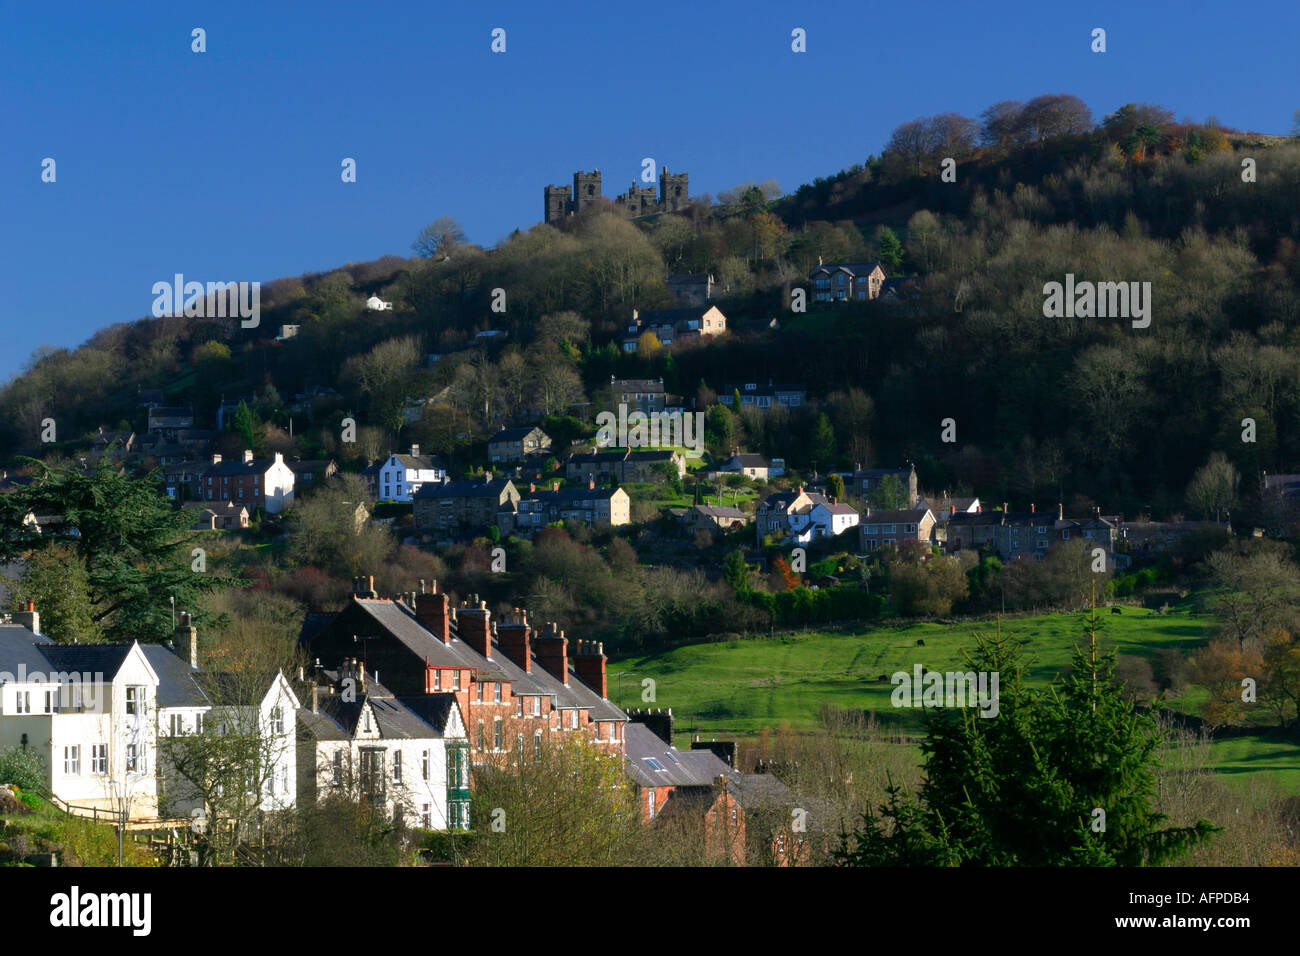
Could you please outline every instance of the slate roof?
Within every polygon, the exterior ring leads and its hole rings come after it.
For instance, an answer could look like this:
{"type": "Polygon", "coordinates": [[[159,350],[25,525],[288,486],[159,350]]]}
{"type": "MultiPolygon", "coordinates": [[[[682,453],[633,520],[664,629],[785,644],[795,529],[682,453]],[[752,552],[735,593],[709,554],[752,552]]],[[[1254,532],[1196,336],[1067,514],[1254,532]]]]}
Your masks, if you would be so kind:
{"type": "Polygon", "coordinates": [[[405,468],[413,470],[442,470],[441,461],[435,456],[413,456],[409,454],[393,453],[385,460],[385,464],[395,460],[405,468]]]}
{"type": "Polygon", "coordinates": [[[163,645],[142,645],[141,650],[159,678],[157,697],[159,707],[201,707],[210,705],[210,701],[196,680],[196,672],[173,649],[163,645]]]}
{"type": "Polygon", "coordinates": [[[896,524],[919,523],[927,513],[932,513],[926,508],[919,508],[915,509],[895,509],[873,510],[868,514],[862,514],[861,523],[873,525],[878,524],[896,524]]]}
{"type": "MultiPolygon", "coordinates": [[[[702,318],[707,312],[716,307],[712,302],[701,305],[668,309],[652,310],[638,313],[638,318],[643,322],[654,324],[674,324],[680,321],[702,318]]],[[[659,389],[663,387],[661,383],[655,382],[659,389]]]]}
{"type": "Polygon", "coordinates": [[[489,438],[489,443],[508,442],[522,441],[535,430],[541,430],[536,426],[523,426],[525,427],[507,428],[503,428],[489,438]]]}
{"type": "Polygon", "coordinates": [[[40,651],[48,662],[48,668],[55,672],[68,672],[102,674],[106,680],[111,680],[118,672],[132,648],[133,644],[57,644],[51,643],[40,646],[40,651]]]}
{"type": "Polygon", "coordinates": [[[202,477],[237,476],[263,474],[275,464],[274,459],[254,459],[250,462],[246,462],[241,459],[225,460],[219,463],[209,465],[200,473],[202,477]]]}
{"type": "Polygon", "coordinates": [[[742,468],[766,468],[770,467],[769,463],[761,454],[745,453],[733,455],[725,461],[721,467],[725,468],[728,465],[732,465],[742,468]]]}
{"type": "Polygon", "coordinates": [[[630,722],[625,729],[626,752],[625,761],[630,775],[637,784],[643,787],[680,786],[711,786],[716,778],[729,773],[731,769],[710,750],[692,750],[682,751],[667,743],[642,723],[630,722]]]}
{"type": "Polygon", "coordinates": [[[727,506],[697,505],[690,509],[683,510],[683,516],[692,509],[710,517],[747,520],[745,513],[736,507],[727,506]]]}
{"type": "MultiPolygon", "coordinates": [[[[354,700],[345,701],[339,693],[321,695],[318,699],[319,713],[312,716],[327,718],[350,739],[356,736],[357,728],[367,704],[374,718],[376,728],[383,739],[427,739],[440,736],[439,732],[396,698],[382,685],[367,675],[364,691],[358,689],[354,700]]],[[[341,679],[338,671],[321,670],[320,674],[337,686],[341,679]]],[[[328,727],[320,727],[331,734],[325,739],[338,739],[328,727]]],[[[309,705],[304,711],[311,713],[309,705]]],[[[321,722],[313,722],[313,728],[321,722]]]]}
{"type": "Polygon", "coordinates": [[[23,665],[27,671],[43,673],[48,670],[48,663],[41,653],[40,648],[54,643],[49,638],[35,633],[25,626],[17,624],[0,624],[0,668],[17,676],[19,665],[23,665]]]}
{"type": "Polygon", "coordinates": [[[830,273],[843,270],[853,276],[866,276],[879,267],[884,271],[879,262],[853,262],[851,263],[829,263],[819,264],[810,271],[810,275],[823,271],[830,273]]]}
{"type": "Polygon", "coordinates": [[[479,480],[468,480],[438,483],[426,483],[411,497],[419,499],[471,498],[482,497],[499,498],[510,480],[502,478],[486,482],[479,480]]]}
{"type": "Polygon", "coordinates": [[[451,713],[457,706],[455,695],[451,693],[436,693],[416,696],[397,698],[400,702],[436,731],[441,736],[445,736],[451,713]]]}

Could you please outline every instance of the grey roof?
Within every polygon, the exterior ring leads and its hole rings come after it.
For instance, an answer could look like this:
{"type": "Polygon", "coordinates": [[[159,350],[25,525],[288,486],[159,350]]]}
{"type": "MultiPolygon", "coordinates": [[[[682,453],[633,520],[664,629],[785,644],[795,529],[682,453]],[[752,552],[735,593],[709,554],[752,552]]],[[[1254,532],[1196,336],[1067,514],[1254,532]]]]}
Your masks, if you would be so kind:
{"type": "Polygon", "coordinates": [[[916,509],[895,509],[873,510],[868,514],[863,514],[861,518],[861,524],[919,523],[927,513],[933,513],[927,508],[918,508],[916,509]]]}
{"type": "Polygon", "coordinates": [[[235,460],[224,460],[219,463],[211,464],[200,473],[202,477],[211,477],[263,474],[276,463],[271,459],[255,459],[246,463],[242,458],[235,460]]]}
{"type": "Polygon", "coordinates": [[[397,698],[400,702],[441,735],[445,737],[451,713],[458,707],[454,693],[435,693],[415,696],[397,698]]]}
{"type": "Polygon", "coordinates": [[[106,680],[111,680],[118,672],[132,648],[132,644],[50,644],[40,645],[40,651],[45,657],[53,671],[102,674],[106,680]]]}
{"type": "Polygon", "coordinates": [[[158,676],[157,700],[160,707],[201,707],[209,705],[210,701],[199,685],[195,677],[197,672],[171,648],[161,645],[142,645],[141,649],[150,665],[158,676]]]}
{"type": "Polygon", "coordinates": [[[733,463],[739,467],[764,468],[769,467],[769,463],[761,454],[745,453],[741,453],[730,456],[723,464],[723,467],[733,463]]]}
{"type": "Polygon", "coordinates": [[[503,428],[489,438],[489,443],[508,442],[521,441],[533,432],[542,430],[537,426],[524,426],[513,428],[503,428]]]}
{"type": "Polygon", "coordinates": [[[499,498],[507,486],[511,483],[509,479],[501,478],[485,482],[481,480],[434,483],[425,483],[412,497],[416,499],[472,498],[483,497],[499,498]]]}
{"type": "Polygon", "coordinates": [[[20,664],[29,672],[44,673],[48,668],[48,663],[39,649],[53,643],[49,638],[35,633],[28,628],[18,624],[0,624],[0,668],[17,676],[20,664]]]}
{"type": "Polygon", "coordinates": [[[452,643],[447,644],[419,623],[412,612],[403,605],[386,599],[354,598],[356,604],[388,633],[398,640],[419,658],[427,658],[430,664],[436,666],[454,666],[484,670],[484,660],[457,636],[453,627],[452,643]]]}
{"type": "Polygon", "coordinates": [[[843,270],[853,276],[864,276],[872,272],[878,267],[884,272],[883,268],[879,262],[854,262],[850,263],[829,263],[819,264],[810,271],[810,276],[820,271],[834,272],[843,270]]]}
{"type": "Polygon", "coordinates": [[[691,510],[697,511],[707,516],[719,518],[747,519],[746,514],[738,508],[730,506],[695,505],[692,509],[683,510],[683,515],[687,514],[691,510]]]}
{"type": "Polygon", "coordinates": [[[656,324],[672,324],[677,322],[701,317],[712,309],[717,307],[712,302],[700,305],[668,309],[652,310],[639,313],[638,317],[641,321],[656,324]]]}
{"type": "Polygon", "coordinates": [[[793,795],[789,788],[775,776],[770,774],[744,774],[734,771],[728,771],[731,791],[740,805],[747,810],[781,808],[793,801],[793,795]]]}
{"type": "Polygon", "coordinates": [[[679,786],[711,786],[717,777],[729,774],[731,768],[708,749],[682,751],[667,743],[642,723],[630,722],[625,729],[626,752],[625,761],[630,775],[637,784],[644,787],[679,786]]]}
{"type": "MultiPolygon", "coordinates": [[[[358,724],[367,705],[374,718],[377,731],[383,739],[427,739],[440,736],[440,732],[394,696],[383,686],[367,676],[364,691],[358,690],[354,700],[345,701],[339,693],[320,695],[318,699],[319,713],[313,716],[325,716],[350,738],[355,737],[358,724]]],[[[339,672],[322,670],[322,674],[336,686],[339,682],[339,672]]],[[[328,739],[337,739],[332,732],[328,739]]],[[[310,714],[310,706],[305,710],[310,714]]]]}
{"type": "Polygon", "coordinates": [[[400,464],[406,468],[416,470],[433,470],[442,468],[440,460],[435,456],[429,455],[413,456],[409,454],[395,453],[386,458],[386,463],[395,459],[400,464]]]}

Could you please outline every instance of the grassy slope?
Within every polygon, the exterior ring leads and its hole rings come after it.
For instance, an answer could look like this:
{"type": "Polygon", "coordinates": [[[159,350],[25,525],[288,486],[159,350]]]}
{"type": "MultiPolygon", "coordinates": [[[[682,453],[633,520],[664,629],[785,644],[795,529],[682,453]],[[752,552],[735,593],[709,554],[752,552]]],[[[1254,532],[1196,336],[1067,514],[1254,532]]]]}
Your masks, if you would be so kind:
{"type": "MultiPolygon", "coordinates": [[[[964,669],[961,649],[973,647],[975,631],[994,632],[995,622],[954,626],[929,623],[871,629],[850,634],[809,634],[682,647],[669,652],[611,662],[609,669],[611,695],[620,706],[641,706],[641,681],[648,677],[656,680],[656,707],[672,708],[678,732],[746,738],[784,724],[798,732],[818,729],[821,707],[874,711],[883,727],[918,736],[923,732],[919,711],[893,708],[889,699],[894,685],[876,679],[921,664],[936,670],[964,669]],[[617,674],[626,671],[621,690],[617,674]]],[[[1211,622],[1207,618],[1176,612],[1161,616],[1150,610],[1126,607],[1121,615],[1103,614],[1102,646],[1116,646],[1121,655],[1141,656],[1153,662],[1160,648],[1190,649],[1204,640],[1211,622]]],[[[1082,613],[1028,616],[1004,622],[1003,629],[1025,643],[1024,650],[1037,661],[1029,669],[1030,683],[1043,685],[1069,664],[1072,643],[1084,637],[1082,613]]],[[[1245,777],[1264,770],[1294,791],[1300,789],[1300,748],[1263,736],[1218,741],[1214,746],[1220,771],[1245,777]]],[[[1165,701],[1172,708],[1194,710],[1194,699],[1165,701]]]]}

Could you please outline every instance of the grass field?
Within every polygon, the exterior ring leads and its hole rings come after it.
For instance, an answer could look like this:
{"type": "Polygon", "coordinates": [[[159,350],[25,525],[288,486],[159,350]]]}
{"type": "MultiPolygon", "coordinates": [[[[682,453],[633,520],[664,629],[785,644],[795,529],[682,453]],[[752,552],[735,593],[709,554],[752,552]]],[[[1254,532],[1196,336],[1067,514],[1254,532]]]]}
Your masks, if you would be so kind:
{"type": "MultiPolygon", "coordinates": [[[[680,745],[694,733],[743,740],[785,727],[799,733],[819,730],[822,707],[874,712],[881,728],[919,737],[924,729],[919,710],[893,707],[889,698],[895,686],[878,678],[921,665],[934,670],[966,670],[961,650],[974,648],[976,632],[993,634],[998,624],[991,621],[951,625],[920,623],[843,633],[810,633],[681,647],[667,652],[618,660],[609,665],[610,698],[621,706],[672,708],[680,745]],[[655,680],[655,702],[642,702],[642,680],[655,680]]],[[[1204,641],[1213,625],[1211,618],[1181,610],[1162,615],[1147,609],[1124,607],[1121,615],[1101,614],[1100,644],[1154,663],[1157,651],[1165,648],[1190,649],[1204,641]]],[[[1031,685],[1044,686],[1069,665],[1073,642],[1086,640],[1083,613],[1030,616],[1003,620],[1002,630],[1021,642],[1026,655],[1034,660],[1026,672],[1031,685]]],[[[1261,772],[1293,792],[1300,792],[1300,747],[1266,734],[1215,741],[1215,769],[1247,782],[1261,772]]],[[[1166,706],[1195,712],[1196,694],[1181,700],[1166,698],[1166,706]]]]}

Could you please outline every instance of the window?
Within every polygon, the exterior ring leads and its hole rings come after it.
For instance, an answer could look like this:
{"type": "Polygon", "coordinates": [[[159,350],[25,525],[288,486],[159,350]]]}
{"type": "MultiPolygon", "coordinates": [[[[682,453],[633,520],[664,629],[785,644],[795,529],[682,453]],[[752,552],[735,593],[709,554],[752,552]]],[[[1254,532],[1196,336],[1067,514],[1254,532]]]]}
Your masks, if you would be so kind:
{"type": "Polygon", "coordinates": [[[502,701],[502,686],[500,682],[493,683],[493,701],[499,703],[502,701]]]}
{"type": "Polygon", "coordinates": [[[421,776],[424,781],[428,781],[430,777],[430,751],[423,750],[421,760],[421,776]]]}
{"type": "Polygon", "coordinates": [[[883,525],[883,529],[882,533],[891,535],[896,534],[897,530],[897,526],[894,524],[883,525]]]}
{"type": "Polygon", "coordinates": [[[64,773],[68,775],[80,775],[80,745],[64,746],[64,773]]]}
{"type": "Polygon", "coordinates": [[[516,716],[521,717],[523,716],[524,708],[524,697],[516,697],[516,716]]]}
{"type": "Polygon", "coordinates": [[[865,525],[865,535],[872,536],[879,534],[880,525],[865,525]]]}
{"type": "Polygon", "coordinates": [[[578,714],[577,710],[571,710],[569,714],[570,722],[570,729],[576,729],[578,725],[578,714]]]}
{"type": "Polygon", "coordinates": [[[777,839],[777,846],[778,854],[784,855],[785,851],[785,836],[783,832],[778,834],[777,839]]]}
{"type": "Polygon", "coordinates": [[[289,791],[288,768],[287,764],[280,767],[280,792],[286,795],[289,791]]]}
{"type": "Polygon", "coordinates": [[[343,755],[342,751],[336,750],[333,755],[332,780],[334,786],[340,786],[342,783],[342,774],[343,766],[342,761],[343,755]]]}
{"type": "Polygon", "coordinates": [[[913,533],[917,532],[917,524],[906,524],[905,527],[905,531],[909,533],[913,533]]]}
{"type": "Polygon", "coordinates": [[[533,743],[533,756],[540,759],[542,746],[542,735],[540,731],[534,732],[533,743]]]}
{"type": "Polygon", "coordinates": [[[364,731],[368,733],[372,731],[371,714],[368,708],[365,712],[364,727],[364,731]]]}
{"type": "Polygon", "coordinates": [[[138,748],[136,744],[126,744],[126,771],[129,773],[142,773],[143,770],[138,748]]]}
{"type": "Polygon", "coordinates": [[[203,713],[195,714],[195,732],[199,734],[203,733],[203,713]]]}
{"type": "Polygon", "coordinates": [[[430,804],[424,803],[421,808],[421,820],[422,826],[426,829],[432,829],[432,814],[430,804]]]}
{"type": "Polygon", "coordinates": [[[461,690],[461,673],[459,669],[452,671],[453,685],[451,690],[458,692],[461,690]]]}
{"type": "Polygon", "coordinates": [[[91,754],[92,758],[91,769],[92,774],[98,774],[102,775],[107,773],[107,744],[93,744],[91,750],[91,754]]]}
{"type": "Polygon", "coordinates": [[[476,700],[481,703],[484,699],[484,688],[482,682],[476,682],[476,700]]]}
{"type": "Polygon", "coordinates": [[[384,790],[384,750],[367,748],[360,751],[361,792],[365,794],[382,794],[384,790]]]}
{"type": "Polygon", "coordinates": [[[524,756],[524,735],[518,734],[516,743],[517,759],[522,761],[524,756]]]}
{"type": "Polygon", "coordinates": [[[16,702],[16,713],[31,713],[30,691],[20,691],[15,694],[16,702]]]}
{"type": "Polygon", "coordinates": [[[653,820],[655,815],[655,794],[653,789],[649,789],[647,792],[647,806],[648,816],[650,820],[653,820]]]}
{"type": "Polygon", "coordinates": [[[1039,526],[1038,529],[1038,533],[1041,534],[1045,534],[1047,530],[1045,526],[1039,526]]]}
{"type": "Polygon", "coordinates": [[[731,820],[732,824],[738,824],[738,810],[734,805],[731,809],[731,820]]]}
{"type": "Polygon", "coordinates": [[[481,719],[478,723],[478,750],[483,751],[486,749],[485,744],[485,734],[484,723],[481,719]]]}
{"type": "Polygon", "coordinates": [[[493,724],[494,732],[494,750],[499,751],[502,749],[502,723],[500,718],[494,718],[493,724]]]}
{"type": "Polygon", "coordinates": [[[531,710],[532,716],[537,717],[541,715],[541,696],[536,696],[532,698],[532,706],[531,710]]]}
{"type": "Polygon", "coordinates": [[[277,706],[271,710],[271,732],[278,735],[285,733],[283,712],[281,707],[277,706]]]}
{"type": "Polygon", "coordinates": [[[666,769],[662,763],[655,758],[644,758],[645,763],[652,769],[656,771],[666,771],[666,769]]]}
{"type": "Polygon", "coordinates": [[[183,717],[177,713],[170,716],[170,732],[172,736],[180,736],[183,732],[183,717]]]}
{"type": "Polygon", "coordinates": [[[402,763],[402,755],[401,751],[395,751],[393,763],[393,781],[397,784],[402,784],[402,774],[403,770],[402,763]]]}
{"type": "Polygon", "coordinates": [[[143,716],[146,712],[146,688],[142,686],[127,686],[126,691],[126,714],[131,715],[143,716]]]}

